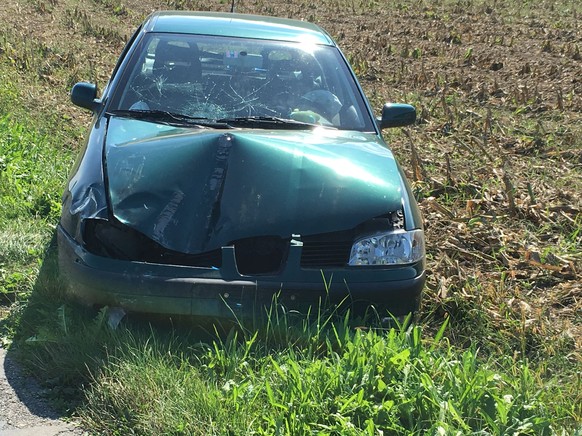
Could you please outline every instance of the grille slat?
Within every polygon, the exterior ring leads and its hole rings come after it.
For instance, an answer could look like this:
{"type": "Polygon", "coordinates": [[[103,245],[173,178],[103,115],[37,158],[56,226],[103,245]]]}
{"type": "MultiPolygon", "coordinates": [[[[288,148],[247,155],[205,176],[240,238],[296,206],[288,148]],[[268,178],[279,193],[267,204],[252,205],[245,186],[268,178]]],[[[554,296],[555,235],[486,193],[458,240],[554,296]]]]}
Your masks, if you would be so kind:
{"type": "Polygon", "coordinates": [[[349,255],[352,243],[351,240],[347,241],[342,241],[318,240],[316,241],[304,240],[301,262],[301,267],[311,268],[326,267],[342,267],[346,265],[349,259],[349,255]]]}

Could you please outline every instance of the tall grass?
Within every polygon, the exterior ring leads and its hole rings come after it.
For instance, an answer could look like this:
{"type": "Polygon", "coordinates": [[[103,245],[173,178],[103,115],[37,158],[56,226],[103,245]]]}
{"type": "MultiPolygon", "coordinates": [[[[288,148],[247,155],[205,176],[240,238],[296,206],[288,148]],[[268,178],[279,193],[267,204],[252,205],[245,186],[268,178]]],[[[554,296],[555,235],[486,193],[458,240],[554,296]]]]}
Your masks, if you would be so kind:
{"type": "Polygon", "coordinates": [[[0,131],[4,134],[0,135],[0,166],[1,170],[0,199],[0,216],[4,221],[22,217],[33,219],[44,219],[55,223],[60,213],[60,193],[63,188],[63,181],[71,163],[71,155],[69,151],[57,149],[48,137],[40,135],[36,127],[4,114],[0,119],[0,131]]]}
{"type": "Polygon", "coordinates": [[[71,153],[57,148],[48,137],[41,135],[35,127],[8,115],[0,116],[0,298],[13,300],[29,292],[37,275],[45,247],[60,213],[60,196],[68,167],[71,163],[71,153]]]}
{"type": "Polygon", "coordinates": [[[109,356],[88,390],[86,403],[81,412],[82,419],[98,432],[129,434],[383,434],[464,434],[481,432],[485,434],[555,434],[568,416],[555,415],[527,362],[504,357],[484,357],[474,347],[459,353],[442,339],[445,323],[435,337],[423,339],[422,328],[415,326],[382,330],[352,328],[347,317],[333,320],[323,329],[310,324],[302,328],[309,347],[280,343],[275,348],[265,345],[268,341],[256,339],[267,332],[256,330],[249,336],[232,334],[225,339],[216,339],[209,344],[193,344],[176,336],[165,338],[156,333],[140,338],[134,336],[121,342],[113,355],[109,356]],[[317,330],[319,342],[312,342],[313,330],[317,330]]]}

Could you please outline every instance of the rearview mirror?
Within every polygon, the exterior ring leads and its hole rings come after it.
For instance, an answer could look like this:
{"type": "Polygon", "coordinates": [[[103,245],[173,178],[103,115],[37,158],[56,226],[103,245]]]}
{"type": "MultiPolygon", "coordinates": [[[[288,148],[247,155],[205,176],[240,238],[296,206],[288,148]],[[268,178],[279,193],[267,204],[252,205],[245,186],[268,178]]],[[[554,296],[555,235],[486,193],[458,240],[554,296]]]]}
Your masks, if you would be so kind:
{"type": "Polygon", "coordinates": [[[80,107],[88,109],[95,112],[99,109],[101,105],[101,101],[97,99],[97,87],[94,83],[80,82],[73,86],[70,96],[72,102],[76,105],[80,107]]]}
{"type": "Polygon", "coordinates": [[[383,106],[382,113],[382,118],[376,119],[381,129],[395,127],[400,127],[412,124],[416,121],[416,109],[412,106],[407,104],[387,103],[383,106]]]}

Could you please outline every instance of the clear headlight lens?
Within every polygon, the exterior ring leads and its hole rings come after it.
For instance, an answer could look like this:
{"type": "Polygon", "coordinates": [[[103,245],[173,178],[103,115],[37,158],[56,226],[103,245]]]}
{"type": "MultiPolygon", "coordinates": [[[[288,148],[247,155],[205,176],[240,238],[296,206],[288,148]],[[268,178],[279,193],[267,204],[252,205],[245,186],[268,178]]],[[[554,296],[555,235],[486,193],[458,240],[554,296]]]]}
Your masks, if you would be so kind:
{"type": "Polygon", "coordinates": [[[419,229],[410,231],[400,230],[387,233],[382,233],[364,237],[356,241],[352,246],[349,262],[350,266],[375,265],[388,265],[412,263],[420,260],[424,257],[425,253],[424,232],[419,229]]]}

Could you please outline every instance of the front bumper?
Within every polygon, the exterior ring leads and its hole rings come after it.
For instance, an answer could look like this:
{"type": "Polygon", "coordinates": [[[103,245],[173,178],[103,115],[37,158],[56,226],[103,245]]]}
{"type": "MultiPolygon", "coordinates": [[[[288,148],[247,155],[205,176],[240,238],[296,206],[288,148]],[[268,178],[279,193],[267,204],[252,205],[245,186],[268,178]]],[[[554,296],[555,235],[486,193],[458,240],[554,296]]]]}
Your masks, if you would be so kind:
{"type": "Polygon", "coordinates": [[[323,304],[339,305],[343,307],[364,308],[371,303],[382,312],[386,310],[397,316],[418,310],[425,279],[424,262],[403,266],[362,268],[352,267],[321,270],[300,268],[301,246],[291,246],[285,268],[278,275],[242,276],[237,271],[233,247],[222,247],[222,265],[220,269],[126,261],[97,256],[87,251],[65,232],[59,224],[57,231],[60,271],[70,293],[86,304],[102,306],[119,306],[128,311],[135,312],[217,318],[239,319],[256,315],[275,300],[289,309],[303,310],[323,304]]]}

